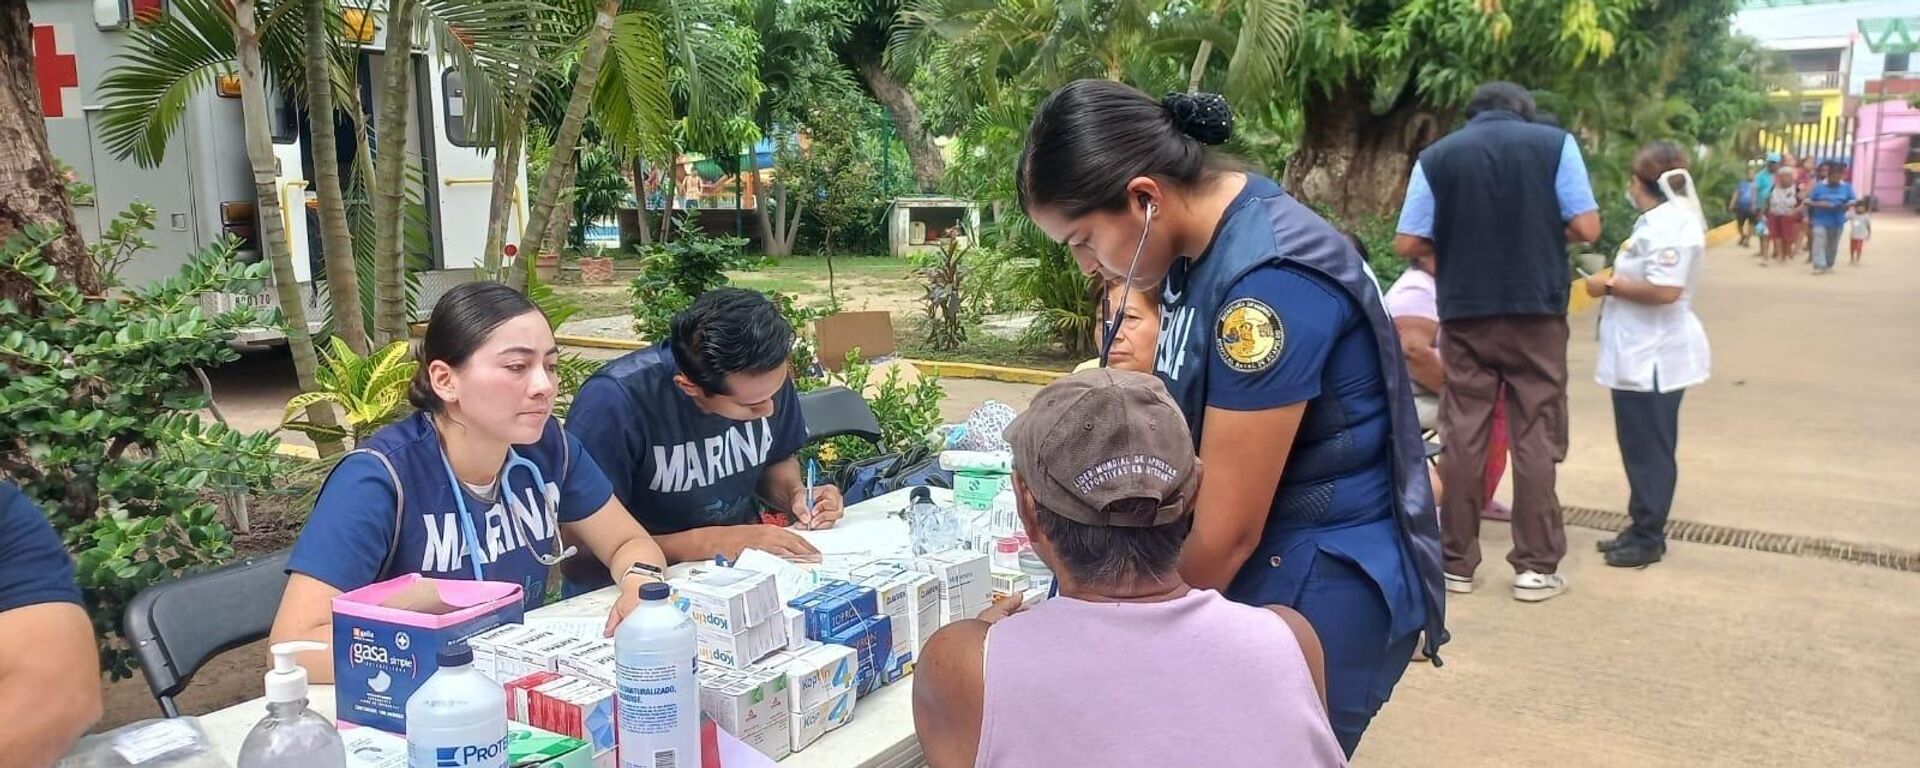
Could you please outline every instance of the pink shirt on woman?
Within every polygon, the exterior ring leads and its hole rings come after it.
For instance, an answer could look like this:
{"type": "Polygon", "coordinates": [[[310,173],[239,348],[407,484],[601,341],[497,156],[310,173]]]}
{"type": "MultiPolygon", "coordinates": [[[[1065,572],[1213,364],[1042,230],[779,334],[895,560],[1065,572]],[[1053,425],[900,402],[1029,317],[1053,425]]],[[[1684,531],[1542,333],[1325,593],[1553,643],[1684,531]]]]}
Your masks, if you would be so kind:
{"type": "Polygon", "coordinates": [[[1197,589],[1177,599],[1156,603],[1095,603],[1057,596],[993,625],[987,637],[982,727],[976,767],[1095,766],[1102,768],[1201,766],[1208,768],[1330,767],[1346,765],[1300,647],[1288,624],[1271,610],[1232,603],[1213,591],[1197,589]]]}

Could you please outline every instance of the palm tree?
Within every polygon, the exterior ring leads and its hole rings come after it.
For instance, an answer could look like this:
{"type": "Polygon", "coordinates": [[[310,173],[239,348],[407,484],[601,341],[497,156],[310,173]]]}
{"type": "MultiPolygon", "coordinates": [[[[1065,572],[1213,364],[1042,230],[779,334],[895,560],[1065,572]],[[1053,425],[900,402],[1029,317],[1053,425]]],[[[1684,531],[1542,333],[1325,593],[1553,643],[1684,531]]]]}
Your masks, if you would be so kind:
{"type": "Polygon", "coordinates": [[[358,275],[352,258],[353,244],[340,180],[335,115],[336,84],[329,56],[336,49],[337,35],[328,25],[340,16],[331,12],[329,0],[305,0],[305,73],[315,174],[314,185],[319,208],[320,230],[329,295],[333,333],[354,353],[364,355],[370,351],[363,313],[359,311],[358,275]],[[338,304],[331,299],[336,296],[343,297],[338,304]]]}
{"type": "MultiPolygon", "coordinates": [[[[64,234],[42,251],[41,256],[84,293],[96,295],[104,290],[94,261],[82,240],[64,182],[48,149],[44,118],[34,83],[33,27],[25,3],[9,3],[0,8],[0,93],[10,107],[0,114],[0,176],[0,239],[13,237],[24,223],[57,223],[64,234]]],[[[0,270],[0,301],[11,300],[26,311],[33,312],[31,282],[19,274],[0,270]]]]}
{"type": "MultiPolygon", "coordinates": [[[[304,391],[316,387],[318,362],[301,299],[276,183],[277,169],[273,152],[265,74],[255,0],[236,0],[232,8],[245,134],[245,146],[253,176],[260,223],[261,243],[272,265],[276,287],[298,380],[304,391]]],[[[334,413],[322,407],[309,409],[309,417],[315,424],[334,425],[334,413]]],[[[344,449],[338,440],[315,442],[321,455],[334,455],[344,449]]]]}
{"type": "Polygon", "coordinates": [[[373,191],[375,234],[376,330],[382,344],[408,338],[404,288],[405,266],[403,248],[402,216],[405,203],[408,119],[412,95],[412,54],[416,0],[389,0],[380,85],[383,97],[375,124],[375,182],[373,191]]]}
{"type": "MultiPolygon", "coordinates": [[[[528,216],[520,248],[524,258],[533,258],[541,252],[548,233],[549,221],[560,195],[563,182],[570,174],[573,154],[581,133],[613,32],[614,20],[620,9],[620,0],[600,0],[580,56],[576,81],[555,142],[553,153],[528,216]]],[[[515,270],[510,273],[509,284],[521,288],[525,283],[525,270],[515,270]]]]}

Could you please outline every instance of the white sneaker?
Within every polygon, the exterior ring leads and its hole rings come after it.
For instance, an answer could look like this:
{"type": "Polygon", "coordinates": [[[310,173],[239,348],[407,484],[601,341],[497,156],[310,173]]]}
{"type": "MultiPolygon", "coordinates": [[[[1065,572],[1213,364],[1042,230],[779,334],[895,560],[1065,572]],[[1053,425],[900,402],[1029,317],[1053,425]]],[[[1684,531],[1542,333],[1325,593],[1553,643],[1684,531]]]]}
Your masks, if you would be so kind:
{"type": "Polygon", "coordinates": [[[1542,574],[1528,570],[1516,576],[1513,585],[1513,595],[1516,600],[1526,602],[1542,602],[1558,596],[1568,590],[1567,580],[1560,574],[1542,574]]]}
{"type": "Polygon", "coordinates": [[[1445,588],[1448,593],[1459,594],[1470,594],[1474,589],[1472,577],[1460,577],[1450,573],[1444,573],[1445,588]]]}

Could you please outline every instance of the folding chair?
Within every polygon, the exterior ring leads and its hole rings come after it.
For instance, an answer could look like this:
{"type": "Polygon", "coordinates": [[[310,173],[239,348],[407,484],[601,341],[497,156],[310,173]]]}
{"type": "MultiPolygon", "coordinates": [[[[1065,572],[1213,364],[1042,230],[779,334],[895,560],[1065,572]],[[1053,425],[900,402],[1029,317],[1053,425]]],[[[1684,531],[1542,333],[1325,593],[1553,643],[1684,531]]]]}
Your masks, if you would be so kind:
{"type": "Polygon", "coordinates": [[[182,693],[199,667],[218,654],[267,637],[288,578],[285,571],[291,550],[286,550],[157,584],[140,591],[126,608],[123,633],[137,657],[152,694],[167,718],[180,716],[174,698],[182,693]]]}
{"type": "Polygon", "coordinates": [[[877,450],[882,448],[882,434],[880,425],[870,406],[861,395],[843,386],[833,386],[799,394],[799,402],[806,428],[808,443],[844,435],[853,435],[872,443],[877,450]]]}

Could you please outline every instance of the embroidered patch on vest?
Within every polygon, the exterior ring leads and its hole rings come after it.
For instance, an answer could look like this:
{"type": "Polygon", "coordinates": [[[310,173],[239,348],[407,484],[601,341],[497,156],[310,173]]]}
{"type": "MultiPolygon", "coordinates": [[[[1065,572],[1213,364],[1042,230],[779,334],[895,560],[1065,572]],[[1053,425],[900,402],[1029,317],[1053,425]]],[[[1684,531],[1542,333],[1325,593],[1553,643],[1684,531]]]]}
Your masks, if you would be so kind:
{"type": "Polygon", "coordinates": [[[1681,258],[1681,254],[1678,249],[1669,247],[1661,250],[1656,254],[1656,258],[1659,264],[1663,266],[1670,267],[1677,266],[1680,262],[1681,258]]]}
{"type": "Polygon", "coordinates": [[[1270,306],[1256,299],[1242,298],[1229,303],[1219,314],[1216,344],[1221,359],[1232,369],[1244,373],[1256,373],[1270,368],[1279,358],[1284,346],[1284,327],[1279,317],[1270,306]]]}

